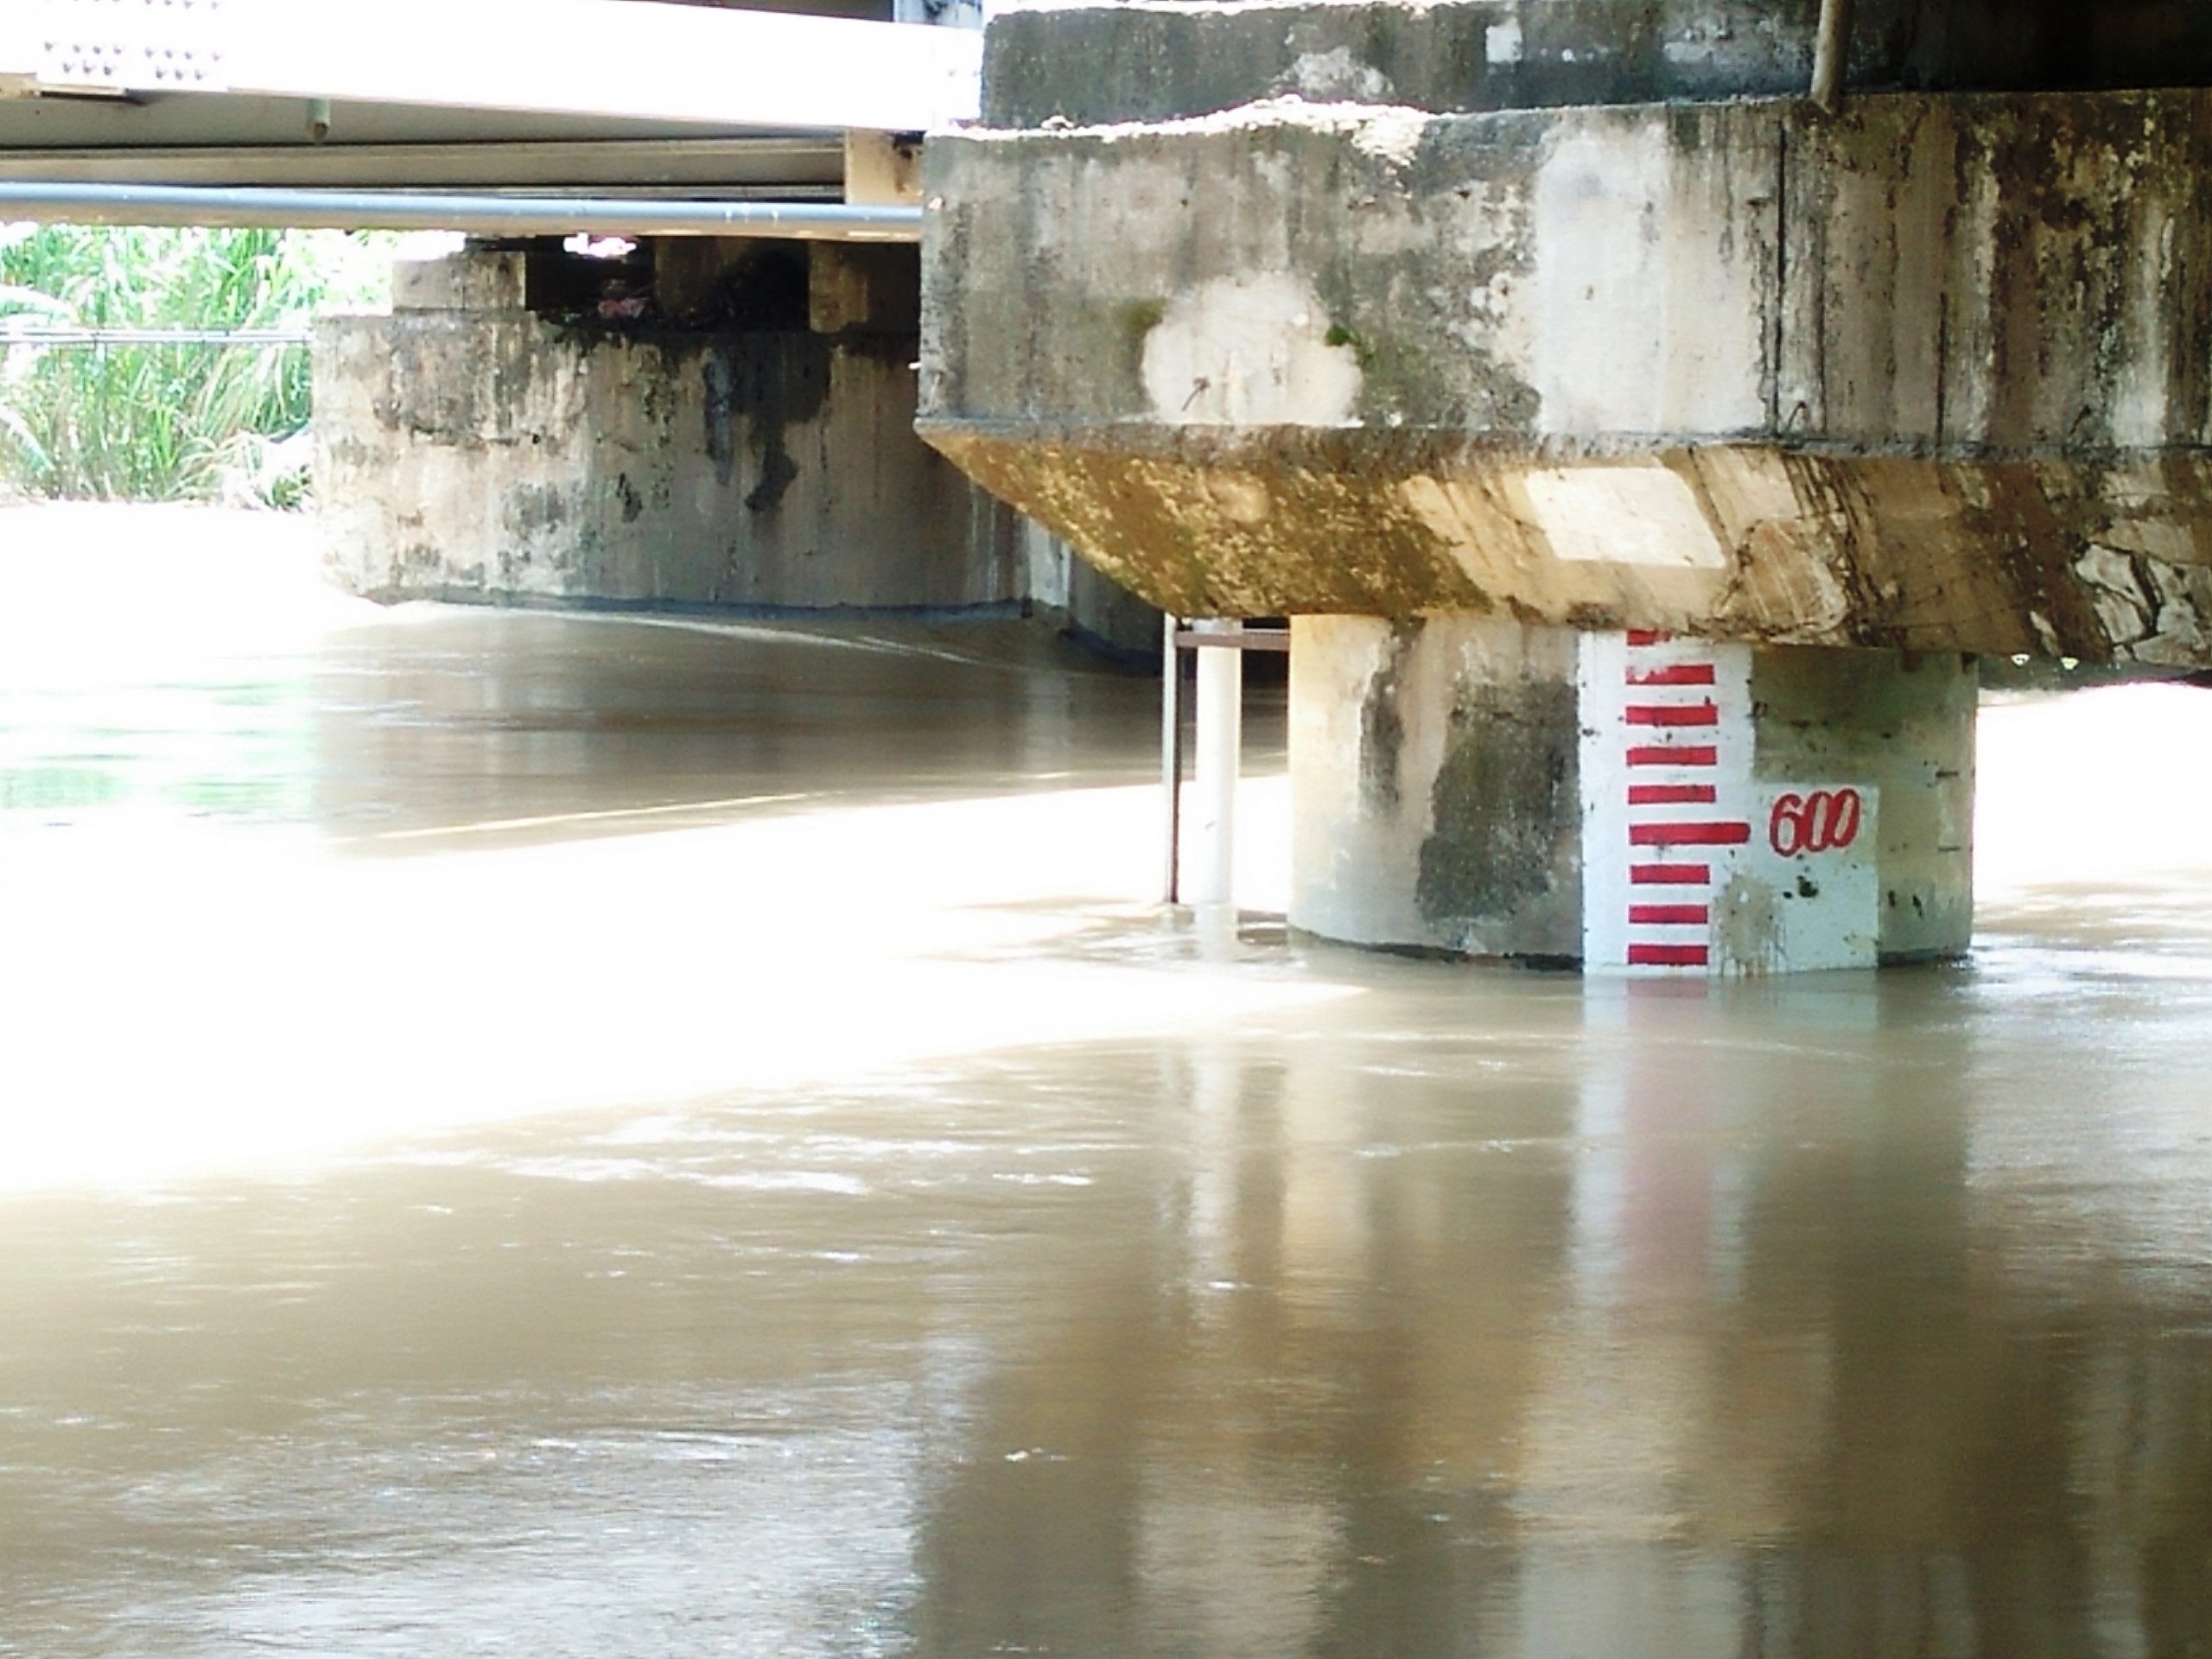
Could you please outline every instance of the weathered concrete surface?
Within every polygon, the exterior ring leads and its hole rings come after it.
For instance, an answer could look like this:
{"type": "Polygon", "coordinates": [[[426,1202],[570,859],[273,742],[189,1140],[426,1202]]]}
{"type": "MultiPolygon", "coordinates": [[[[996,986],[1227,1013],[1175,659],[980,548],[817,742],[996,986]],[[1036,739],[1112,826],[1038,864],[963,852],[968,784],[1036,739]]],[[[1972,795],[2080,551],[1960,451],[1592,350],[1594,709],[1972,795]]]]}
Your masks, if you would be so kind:
{"type": "Polygon", "coordinates": [[[1887,963],[1962,955],[1970,943],[1973,918],[1973,839],[1978,677],[1973,664],[1952,653],[1777,649],[1751,653],[1756,779],[1780,785],[1807,779],[1858,785],[1879,795],[1877,903],[1879,957],[1887,963]]]}
{"type": "MultiPolygon", "coordinates": [[[[1276,97],[1406,106],[1436,113],[1802,93],[1810,75],[1820,0],[1432,0],[1419,5],[1382,0],[1236,0],[1205,5],[1182,0],[1122,0],[1122,3],[1027,6],[1003,15],[987,36],[983,124],[1001,128],[1175,120],[1276,97]]],[[[2212,10],[2182,0],[2122,0],[2086,7],[2071,0],[1856,0],[1849,79],[1858,89],[1988,90],[2173,86],[2212,79],[2212,10]]]]}
{"type": "Polygon", "coordinates": [[[1864,965],[1941,958],[1964,951],[1971,935],[1975,673],[1958,654],[1739,646],[1661,650],[1719,671],[1703,686],[1624,685],[1617,668],[1609,683],[1588,671],[1587,644],[1573,632],[1459,614],[1399,621],[1355,616],[1301,616],[1293,620],[1290,754],[1294,834],[1290,922],[1305,931],[1350,944],[1560,964],[1586,959],[1624,968],[1624,955],[1591,954],[1623,930],[1632,905],[1691,901],[1697,925],[1644,929],[1643,937],[1709,944],[1711,972],[1760,973],[1851,964],[1851,942],[1803,923],[1844,895],[1816,883],[1856,883],[1859,912],[1826,927],[1859,935],[1864,965]],[[1848,789],[1862,793],[1867,842],[1831,857],[1782,856],[1769,842],[1774,804],[1787,794],[1848,789]],[[1638,851],[1629,830],[1634,820],[1733,820],[1740,835],[1673,851],[1638,851]],[[1639,725],[1630,704],[1665,698],[1675,709],[1713,707],[1707,728],[1639,725]],[[1637,862],[1707,867],[1691,891],[1637,880],[1637,862]],[[1653,766],[1660,752],[1695,756],[1694,766],[1653,766]],[[1638,807],[1633,785],[1659,801],[1638,807]]]}
{"type": "Polygon", "coordinates": [[[1133,666],[1155,670],[1159,664],[1163,620],[1158,610],[1108,577],[1062,539],[1027,517],[1017,515],[1018,544],[1024,579],[1024,610],[1054,624],[1082,643],[1133,666]]]}
{"type": "Polygon", "coordinates": [[[2212,149],[2212,97],[2170,92],[1856,98],[1834,121],[1795,100],[1458,115],[1289,102],[1147,127],[943,136],[931,144],[921,429],[975,478],[1061,533],[1155,604],[1192,613],[1478,612],[1583,627],[1649,626],[1749,639],[2039,653],[2184,668],[2212,663],[2211,228],[2197,201],[2212,149]]]}
{"type": "Polygon", "coordinates": [[[1391,623],[1367,617],[1299,617],[1293,621],[1289,743],[1293,803],[1292,925],[1321,937],[1358,944],[1570,963],[1581,956],[1580,821],[1575,638],[1568,632],[1463,618],[1391,623]]]}
{"type": "Polygon", "coordinates": [[[531,259],[524,249],[478,247],[456,257],[395,261],[392,270],[392,308],[398,312],[453,311],[514,314],[529,308],[531,259]]]}
{"type": "Polygon", "coordinates": [[[910,432],[914,382],[901,352],[886,353],[805,334],[629,337],[568,330],[534,316],[418,313],[325,321],[317,335],[318,487],[334,569],[346,587],[372,597],[491,598],[789,607],[968,607],[1009,602],[1020,597],[1014,518],[924,448],[910,432]]]}
{"type": "Polygon", "coordinates": [[[779,608],[952,608],[1017,605],[1051,615],[1090,640],[1131,653],[1155,648],[1157,614],[1071,557],[1064,543],[974,486],[913,435],[918,283],[912,248],[777,247],[703,238],[651,251],[658,257],[617,264],[556,258],[537,249],[480,249],[397,270],[394,316],[327,321],[316,353],[319,495],[330,566],[343,585],[372,597],[779,608]]]}
{"type": "Polygon", "coordinates": [[[1157,613],[1071,556],[1064,543],[969,483],[912,435],[918,275],[911,247],[785,247],[737,239],[696,238],[662,245],[628,262],[576,262],[534,248],[474,248],[455,257],[398,268],[394,316],[327,321],[316,350],[318,485],[329,566],[343,585],[373,597],[683,607],[934,609],[1020,605],[1113,651],[1134,654],[1156,650],[1157,613]]]}

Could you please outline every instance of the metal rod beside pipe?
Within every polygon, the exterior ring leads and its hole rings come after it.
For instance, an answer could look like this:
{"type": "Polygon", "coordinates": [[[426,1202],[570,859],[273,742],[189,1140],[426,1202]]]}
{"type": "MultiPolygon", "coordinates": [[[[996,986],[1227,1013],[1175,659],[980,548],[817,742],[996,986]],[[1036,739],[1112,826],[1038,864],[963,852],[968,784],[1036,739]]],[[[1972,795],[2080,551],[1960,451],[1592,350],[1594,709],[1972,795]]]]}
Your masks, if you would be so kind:
{"type": "Polygon", "coordinates": [[[1840,110],[1849,50],[1853,0],[1823,0],[1820,15],[1810,96],[1816,106],[1831,114],[1840,110]]]}
{"type": "MultiPolygon", "coordinates": [[[[1243,652],[1232,649],[1201,649],[1196,655],[1194,791],[1196,801],[1193,868],[1189,901],[1194,906],[1230,907],[1234,903],[1234,834],[1236,799],[1241,769],[1243,652]]],[[[1211,620],[1195,624],[1199,632],[1217,633],[1231,630],[1237,625],[1226,620],[1211,620]]]]}
{"type": "Polygon", "coordinates": [[[548,198],[454,194],[0,181],[0,219],[116,226],[450,231],[481,236],[546,235],[586,232],[600,236],[748,236],[810,240],[916,242],[922,237],[923,208],[839,203],[548,198]]]}

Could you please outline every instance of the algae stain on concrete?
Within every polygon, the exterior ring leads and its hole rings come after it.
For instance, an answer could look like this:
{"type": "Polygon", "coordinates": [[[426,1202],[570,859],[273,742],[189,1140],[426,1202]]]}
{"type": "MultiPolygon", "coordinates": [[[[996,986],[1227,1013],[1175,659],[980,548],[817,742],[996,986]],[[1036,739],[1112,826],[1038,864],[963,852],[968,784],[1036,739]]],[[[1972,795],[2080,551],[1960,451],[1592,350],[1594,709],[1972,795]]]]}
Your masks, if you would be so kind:
{"type": "Polygon", "coordinates": [[[735,429],[736,378],[726,356],[719,351],[709,351],[702,362],[704,444],[719,486],[727,488],[733,480],[736,454],[735,429]]]}
{"type": "Polygon", "coordinates": [[[1432,832],[1421,850],[1415,897],[1422,918],[1438,925],[1501,918],[1553,890],[1560,823],[1573,819],[1567,807],[1578,785],[1575,772],[1577,718],[1574,689],[1570,683],[1532,683],[1460,686],[1432,791],[1432,832]]]}
{"type": "Polygon", "coordinates": [[[1401,771],[1406,730],[1399,709],[1400,676],[1405,656],[1421,633],[1421,625],[1418,622],[1395,626],[1384,646],[1384,661],[1371,677],[1360,710],[1359,792],[1362,809],[1371,817],[1385,819],[1395,818],[1402,801],[1401,771]]]}

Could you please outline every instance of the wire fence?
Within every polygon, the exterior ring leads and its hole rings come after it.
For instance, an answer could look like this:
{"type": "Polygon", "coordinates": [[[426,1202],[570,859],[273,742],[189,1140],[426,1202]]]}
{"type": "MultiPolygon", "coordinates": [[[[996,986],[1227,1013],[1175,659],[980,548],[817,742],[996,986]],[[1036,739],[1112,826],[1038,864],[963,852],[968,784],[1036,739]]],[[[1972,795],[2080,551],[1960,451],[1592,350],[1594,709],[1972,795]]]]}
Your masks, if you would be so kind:
{"type": "Polygon", "coordinates": [[[26,346],[46,349],[93,349],[107,346],[209,346],[261,350],[302,349],[311,344],[312,334],[307,330],[276,329],[242,329],[15,327],[0,327],[0,347],[26,346]]]}

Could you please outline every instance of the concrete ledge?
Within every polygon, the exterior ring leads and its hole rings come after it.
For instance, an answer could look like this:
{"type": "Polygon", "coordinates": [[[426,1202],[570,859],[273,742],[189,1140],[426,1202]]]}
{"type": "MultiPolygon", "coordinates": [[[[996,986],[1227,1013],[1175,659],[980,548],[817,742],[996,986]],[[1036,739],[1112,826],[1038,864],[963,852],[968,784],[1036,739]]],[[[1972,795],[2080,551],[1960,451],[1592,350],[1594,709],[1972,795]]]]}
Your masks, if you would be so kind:
{"type": "Polygon", "coordinates": [[[1404,617],[1456,609],[1580,628],[1657,628],[1719,639],[2068,657],[2182,671],[2212,662],[2212,451],[1975,459],[1719,443],[1603,454],[1559,445],[1533,451],[1455,435],[1351,429],[998,430],[936,421],[921,432],[986,487],[1082,548],[1112,578],[1178,614],[1340,613],[1404,617]]]}
{"type": "MultiPolygon", "coordinates": [[[[983,125],[1006,128],[1160,121],[1216,112],[1269,97],[1396,105],[1437,112],[1801,94],[1808,83],[1819,0],[1435,0],[1415,5],[1399,0],[1235,0],[1205,5],[1176,0],[1020,8],[994,20],[984,48],[983,125]]],[[[2172,0],[2124,0],[2090,7],[2056,0],[1857,0],[1849,81],[1857,89],[1986,89],[2173,86],[2212,79],[2212,12],[2172,0]]]]}

